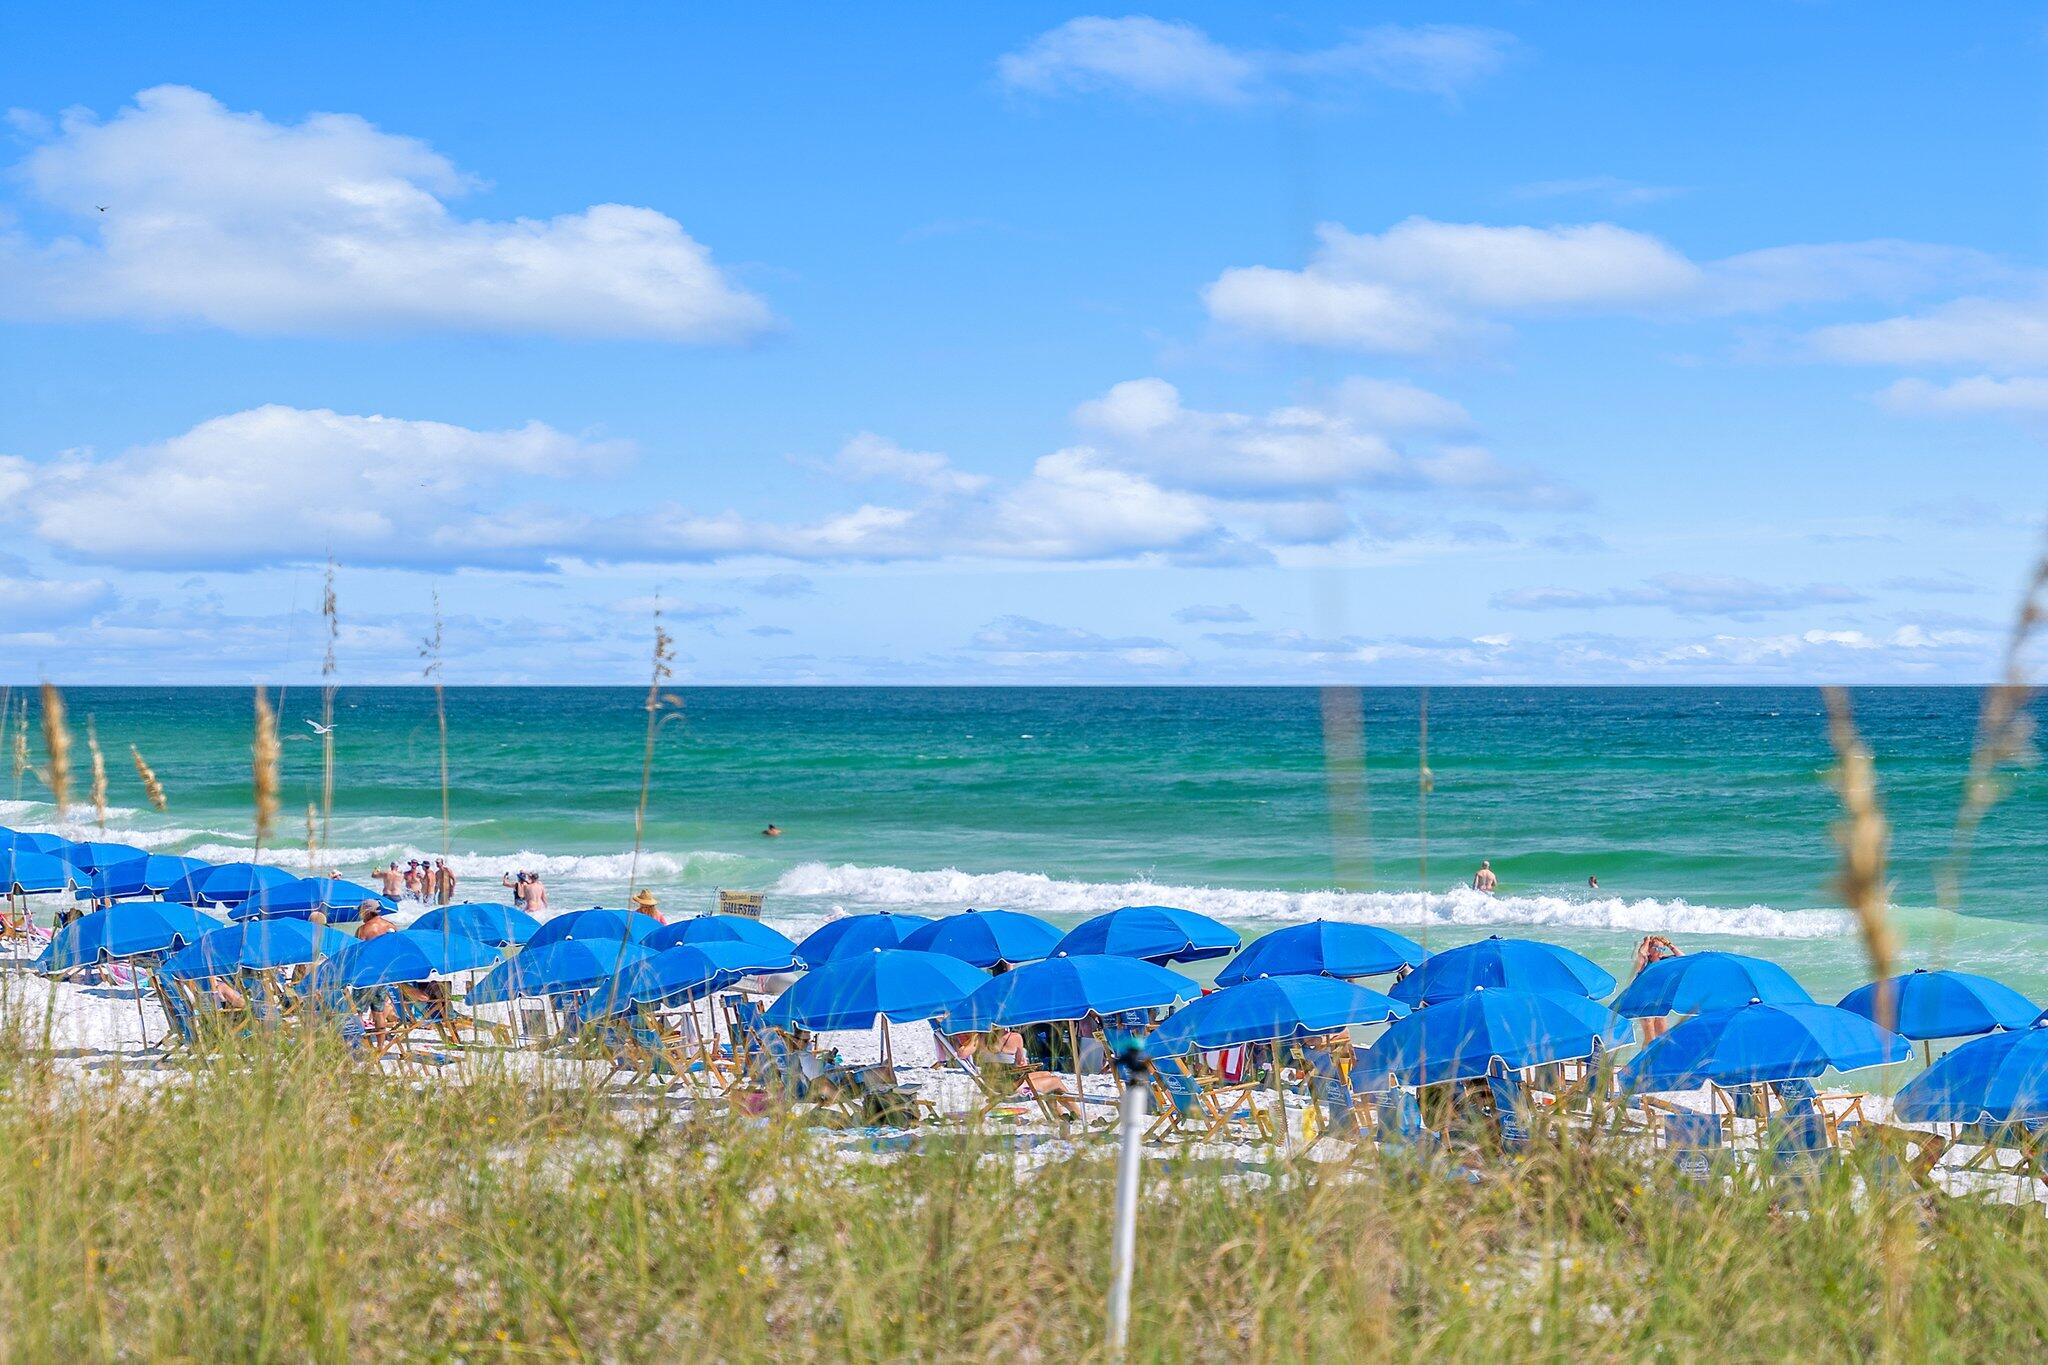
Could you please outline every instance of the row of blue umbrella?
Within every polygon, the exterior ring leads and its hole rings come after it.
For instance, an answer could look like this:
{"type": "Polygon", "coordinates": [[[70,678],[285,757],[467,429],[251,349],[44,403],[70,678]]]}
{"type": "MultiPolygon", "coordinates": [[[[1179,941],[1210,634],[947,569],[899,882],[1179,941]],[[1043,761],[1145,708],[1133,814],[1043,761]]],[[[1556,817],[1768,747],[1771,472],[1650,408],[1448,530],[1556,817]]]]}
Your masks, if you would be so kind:
{"type": "Polygon", "coordinates": [[[134,848],[0,829],[0,884],[17,893],[65,890],[100,902],[156,894],[163,902],[99,912],[67,926],[43,956],[52,969],[102,958],[175,951],[173,975],[320,960],[322,982],[365,987],[496,965],[470,995],[479,1001],[602,990],[619,1005],[691,1000],[750,975],[817,967],[776,1003],[782,1021],[817,1029],[863,1026],[877,1017],[946,1017],[953,1028],[1158,1010],[1192,1000],[1147,1042],[1154,1052],[1314,1035],[1357,1023],[1397,1023],[1373,1050],[1373,1062],[1398,1084],[1583,1056],[1627,1040],[1618,1017],[1692,1016],[1623,1069],[1623,1084],[1643,1089],[1766,1082],[1903,1060],[1906,1040],[1994,1035],[1957,1049],[1900,1092],[1901,1118],[1943,1116],[1976,1122],[2048,1120],[2048,1031],[2031,1031],[2043,1012],[2000,982],[1961,972],[1920,972],[1859,988],[1834,1007],[1817,1004],[1778,964],[1737,954],[1705,952],[1652,964],[1605,1009],[1587,1006],[1617,982],[1583,955],[1531,940],[1492,938],[1432,956],[1403,936],[1371,926],[1317,920],[1259,938],[1217,975],[1222,991],[1209,997],[1161,965],[1230,955],[1239,937],[1207,917],[1169,907],[1124,907],[1064,933],[1032,916],[995,909],[937,918],[883,913],[834,919],[797,945],[756,921],[716,915],[664,926],[633,912],[591,909],[538,924],[513,907],[468,905],[433,910],[410,930],[359,945],[328,930],[271,928],[317,911],[345,923],[363,899],[390,903],[360,884],[247,863],[213,864],[134,848]],[[1413,967],[1385,996],[1353,982],[1413,967]],[[237,933],[193,906],[222,906],[246,922],[237,933]],[[970,969],[1051,964],[1047,970],[984,978],[970,969]],[[525,947],[506,963],[484,948],[525,947]],[[842,957],[862,965],[828,971],[842,957]]]}

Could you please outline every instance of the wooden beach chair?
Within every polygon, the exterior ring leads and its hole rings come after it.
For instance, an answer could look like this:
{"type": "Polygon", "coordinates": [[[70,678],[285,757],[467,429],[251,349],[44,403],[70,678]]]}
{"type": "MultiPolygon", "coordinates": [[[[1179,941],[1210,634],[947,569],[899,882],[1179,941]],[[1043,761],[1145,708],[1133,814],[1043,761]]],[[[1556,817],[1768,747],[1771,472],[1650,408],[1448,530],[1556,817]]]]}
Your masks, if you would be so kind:
{"type": "Polygon", "coordinates": [[[1764,1135],[1763,1159],[1766,1172],[1773,1177],[1804,1183],[1814,1180],[1836,1165],[1839,1156],[1826,1115],[1817,1109],[1782,1115],[1769,1124],[1764,1135]]]}
{"type": "Polygon", "coordinates": [[[657,1014],[646,1011],[636,1011],[605,1022],[606,1041],[613,1049],[613,1074],[631,1072],[630,1085],[639,1085],[661,1077],[688,1080],[712,1093],[721,1093],[737,1080],[737,1075],[723,1058],[710,1054],[693,1044],[682,1032],[666,1025],[657,1014]]]}
{"type": "Polygon", "coordinates": [[[1374,1134],[1381,1153],[1405,1156],[1435,1156],[1442,1151],[1442,1137],[1426,1123],[1418,1098],[1412,1091],[1397,1088],[1384,1093],[1376,1107],[1374,1134]]]}
{"type": "Polygon", "coordinates": [[[1881,1182],[1909,1184],[1917,1192],[1942,1192],[1932,1173],[1953,1145],[1950,1139],[1934,1132],[1868,1121],[1855,1129],[1853,1141],[1858,1150],[1868,1146],[1877,1150],[1879,1159],[1870,1166],[1872,1178],[1881,1182]]]}
{"type": "Polygon", "coordinates": [[[848,1069],[845,1099],[867,1127],[909,1127],[939,1117],[939,1110],[935,1103],[918,1095],[914,1089],[904,1084],[893,1065],[878,1065],[848,1069]]]}
{"type": "Polygon", "coordinates": [[[196,1010],[185,983],[168,979],[160,973],[151,973],[151,987],[164,1011],[168,1025],[167,1034],[155,1045],[161,1056],[168,1056],[178,1050],[197,1052],[203,1047],[196,1010]]]}
{"type": "Polygon", "coordinates": [[[1251,1087],[1210,1085],[1191,1071],[1180,1057],[1153,1058],[1152,1067],[1153,1092],[1160,1108],[1159,1116],[1144,1136],[1148,1139],[1172,1133],[1206,1140],[1226,1134],[1234,1120],[1248,1120],[1262,1137],[1272,1137],[1270,1118],[1264,1111],[1246,1103],[1251,1087]]]}
{"type": "Polygon", "coordinates": [[[1492,1133],[1502,1153],[1514,1156],[1527,1151],[1531,1142],[1529,1121],[1532,1110],[1528,1093],[1519,1076],[1497,1072],[1486,1077],[1486,1086],[1490,1099],[1492,1133]]]}
{"type": "Polygon", "coordinates": [[[1373,1097],[1354,1088],[1352,1077],[1340,1058],[1325,1049],[1304,1047],[1300,1051],[1306,1066],[1306,1082],[1309,1094],[1321,1118],[1321,1135],[1355,1138],[1364,1137],[1372,1121],[1373,1097]]]}
{"type": "Polygon", "coordinates": [[[1725,1127],[1721,1115],[1671,1108],[1660,1116],[1663,1150],[1681,1175],[1689,1179],[1703,1181],[1709,1178],[1715,1168],[1727,1155],[1725,1127]]]}
{"type": "Polygon", "coordinates": [[[974,1060],[960,1053],[949,1035],[934,1023],[933,1032],[937,1054],[941,1066],[967,1076],[974,1083],[978,1098],[963,1119],[971,1126],[979,1126],[1004,1111],[1016,1111],[1010,1116],[1021,1117],[1025,1108],[1036,1107],[1048,1122],[1059,1122],[1038,1094],[1026,1086],[1021,1076],[1006,1086],[1009,1076],[994,1077],[974,1060]]]}

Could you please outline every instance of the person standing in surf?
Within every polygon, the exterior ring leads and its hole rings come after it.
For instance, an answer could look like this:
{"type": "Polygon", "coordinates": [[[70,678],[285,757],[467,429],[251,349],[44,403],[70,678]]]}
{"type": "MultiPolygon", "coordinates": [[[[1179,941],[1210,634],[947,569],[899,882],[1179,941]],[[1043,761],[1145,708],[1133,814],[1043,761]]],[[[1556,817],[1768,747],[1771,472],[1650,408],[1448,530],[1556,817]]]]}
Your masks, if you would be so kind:
{"type": "Polygon", "coordinates": [[[1486,894],[1494,894],[1497,888],[1497,878],[1491,869],[1490,860],[1482,860],[1481,866],[1474,875],[1472,884],[1475,889],[1486,894]]]}
{"type": "MultiPolygon", "coordinates": [[[[1681,955],[1681,951],[1667,938],[1661,935],[1647,935],[1636,946],[1634,957],[1634,970],[1637,975],[1654,963],[1681,955]]],[[[1664,1035],[1670,1026],[1667,1018],[1641,1018],[1636,1021],[1639,1043],[1645,1045],[1664,1035]]]]}

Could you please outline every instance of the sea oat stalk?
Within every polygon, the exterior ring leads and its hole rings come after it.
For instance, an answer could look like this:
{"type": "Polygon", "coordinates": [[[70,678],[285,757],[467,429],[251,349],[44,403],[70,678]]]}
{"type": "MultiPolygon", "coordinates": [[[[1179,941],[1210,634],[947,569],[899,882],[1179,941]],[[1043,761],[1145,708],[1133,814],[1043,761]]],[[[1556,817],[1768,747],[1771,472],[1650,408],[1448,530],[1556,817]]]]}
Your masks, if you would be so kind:
{"type": "Polygon", "coordinates": [[[1367,785],[1365,740],[1361,691],[1356,687],[1323,687],[1321,699],[1327,801],[1332,827],[1334,869],[1338,886],[1351,889],[1369,886],[1372,878],[1369,793],[1367,785]]]}
{"type": "Polygon", "coordinates": [[[166,792],[156,774],[141,754],[138,747],[130,743],[131,756],[149,802],[157,812],[167,811],[168,804],[166,792]]]}
{"type": "Polygon", "coordinates": [[[16,703],[12,716],[12,764],[16,798],[20,797],[23,777],[32,770],[28,738],[27,711],[28,707],[27,698],[23,697],[16,703]]]}
{"type": "Polygon", "coordinates": [[[2004,797],[2010,786],[2007,771],[2032,765],[2038,760],[2033,743],[2035,724],[2028,707],[2035,693],[2025,666],[2027,648],[2041,627],[2048,622],[2048,553],[2036,562],[2008,638],[2001,681],[1985,690],[1962,799],[1958,806],[1949,855],[1938,870],[1937,881],[1941,906],[1959,911],[1963,881],[1978,829],[1992,808],[2004,797]]]}
{"type": "Polygon", "coordinates": [[[254,694],[254,733],[252,743],[252,765],[255,841],[257,853],[274,835],[279,814],[279,802],[281,745],[278,738],[276,716],[264,688],[258,687],[254,694]]]}
{"type": "MultiPolygon", "coordinates": [[[[1890,828],[1879,801],[1874,761],[1856,728],[1850,699],[1843,688],[1823,688],[1829,719],[1829,737],[1838,761],[1832,777],[1844,814],[1833,828],[1841,859],[1835,885],[1848,909],[1856,916],[1873,979],[1891,976],[1899,943],[1888,913],[1889,888],[1886,873],[1890,828]]],[[[1889,1018],[1877,1021],[1890,1027],[1889,1018]]]]}
{"type": "Polygon", "coordinates": [[[443,622],[437,591],[432,595],[433,611],[433,632],[421,642],[420,656],[427,661],[423,669],[423,676],[432,683],[435,698],[439,741],[439,768],[442,832],[442,858],[451,857],[452,847],[448,749],[448,729],[444,688],[441,680],[443,652],[443,622]]]}
{"type": "Polygon", "coordinates": [[[330,555],[327,566],[322,601],[322,613],[326,628],[326,642],[322,670],[322,725],[323,769],[321,814],[319,836],[322,847],[329,843],[334,789],[334,715],[335,687],[333,681],[337,665],[338,625],[338,601],[335,589],[335,562],[330,555]]]}
{"type": "Polygon", "coordinates": [[[635,816],[633,853],[629,868],[627,895],[634,894],[644,839],[645,818],[650,796],[652,768],[658,730],[664,719],[662,713],[665,707],[681,707],[680,699],[662,692],[662,684],[672,676],[673,640],[662,625],[660,608],[657,600],[654,616],[655,629],[651,663],[650,684],[644,705],[647,716],[641,784],[635,816]]]}
{"type": "Polygon", "coordinates": [[[90,800],[93,807],[97,826],[101,831],[105,830],[107,810],[107,777],[104,759],[96,734],[96,718],[89,712],[86,726],[87,744],[90,757],[92,779],[90,791],[90,800]]]}
{"type": "Polygon", "coordinates": [[[70,739],[61,692],[52,684],[44,683],[41,688],[41,725],[47,761],[43,776],[55,804],[59,822],[65,820],[70,788],[70,739]]]}

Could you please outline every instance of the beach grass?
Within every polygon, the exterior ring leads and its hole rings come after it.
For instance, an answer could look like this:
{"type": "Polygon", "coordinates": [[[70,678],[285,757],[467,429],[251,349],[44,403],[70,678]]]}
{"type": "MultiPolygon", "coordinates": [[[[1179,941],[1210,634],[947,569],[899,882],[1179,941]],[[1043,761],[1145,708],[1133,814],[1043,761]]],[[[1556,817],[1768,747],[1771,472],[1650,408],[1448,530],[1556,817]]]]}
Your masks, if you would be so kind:
{"type": "MultiPolygon", "coordinates": [[[[1107,1158],[1020,1162],[996,1136],[964,1134],[906,1159],[854,1158],[794,1120],[706,1116],[577,1081],[538,1085],[530,1066],[482,1052],[428,1084],[352,1064],[341,1047],[261,1039],[218,1061],[83,1075],[36,1053],[32,1027],[15,1030],[0,1065],[0,1316],[9,1358],[1077,1359],[1101,1358],[1113,1169],[1107,1158]]],[[[1530,1156],[1484,1162],[1476,1181],[1415,1161],[1292,1162],[1265,1169],[1190,1155],[1146,1165],[1131,1352],[1136,1359],[1381,1359],[1441,1352],[1509,1358],[1951,1358],[2038,1349],[2048,1332],[2048,1223],[2037,1208],[1918,1194],[1853,1165],[1811,1183],[1706,1187],[1540,1128],[1530,1156]],[[1885,1229],[1913,1229],[1912,1277],[1887,1311],[1885,1229]]]]}

